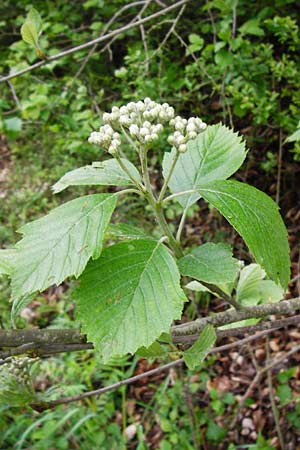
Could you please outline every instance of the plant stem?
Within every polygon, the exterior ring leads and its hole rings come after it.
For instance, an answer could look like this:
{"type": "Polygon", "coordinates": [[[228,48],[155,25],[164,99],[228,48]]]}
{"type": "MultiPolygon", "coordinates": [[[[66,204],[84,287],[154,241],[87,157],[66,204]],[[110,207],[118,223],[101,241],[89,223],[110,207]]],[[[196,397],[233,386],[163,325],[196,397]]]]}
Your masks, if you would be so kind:
{"type": "Polygon", "coordinates": [[[185,208],[181,217],[177,232],[176,237],[177,242],[180,243],[182,231],[183,231],[184,226],[187,214],[187,208],[185,208]]]}
{"type": "Polygon", "coordinates": [[[172,175],[180,154],[178,150],[176,148],[176,152],[173,160],[168,174],[166,177],[164,182],[160,193],[158,198],[158,202],[161,203],[163,199],[168,186],[168,184],[172,175]]]}
{"type": "Polygon", "coordinates": [[[140,157],[142,172],[143,180],[145,185],[146,191],[145,196],[149,203],[152,208],[153,212],[160,227],[165,235],[167,236],[169,244],[175,255],[178,258],[183,256],[183,252],[180,245],[176,240],[174,236],[169,227],[162,210],[162,205],[155,197],[152,188],[149,175],[147,164],[147,154],[145,149],[142,146],[139,153],[140,157]]]}
{"type": "Polygon", "coordinates": [[[117,161],[122,169],[128,176],[132,182],[139,190],[143,192],[145,189],[145,188],[139,181],[135,179],[127,168],[118,154],[115,154],[114,157],[117,161]]]}

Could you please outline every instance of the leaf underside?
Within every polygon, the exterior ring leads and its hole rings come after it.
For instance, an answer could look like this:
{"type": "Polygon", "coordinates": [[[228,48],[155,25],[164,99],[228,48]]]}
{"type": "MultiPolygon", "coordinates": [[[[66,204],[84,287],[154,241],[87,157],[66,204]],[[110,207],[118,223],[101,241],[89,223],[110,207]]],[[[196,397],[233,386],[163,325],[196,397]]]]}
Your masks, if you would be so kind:
{"type": "Polygon", "coordinates": [[[94,344],[104,361],[108,361],[111,357],[128,353],[134,353],[140,347],[148,347],[164,332],[168,332],[172,321],[181,317],[183,303],[186,299],[180,285],[180,275],[175,262],[169,251],[163,244],[150,240],[138,240],[119,243],[105,249],[99,259],[89,263],[81,278],[80,286],[74,293],[77,306],[77,317],[81,322],[83,331],[94,344]]]}
{"type": "MultiPolygon", "coordinates": [[[[91,165],[82,167],[66,173],[52,188],[55,193],[59,193],[70,186],[81,185],[107,185],[126,186],[132,184],[130,177],[127,174],[119,165],[115,159],[110,159],[100,163],[94,163],[91,165]]],[[[140,181],[140,175],[138,171],[132,163],[125,159],[121,159],[129,172],[136,180],[140,181]]]]}
{"type": "Polygon", "coordinates": [[[231,180],[226,180],[222,181],[216,181],[199,188],[200,195],[220,212],[237,231],[243,238],[258,263],[263,267],[270,278],[286,290],[289,281],[290,273],[290,266],[289,247],[287,237],[287,231],[278,210],[278,206],[269,196],[253,187],[243,183],[231,180]]]}
{"type": "Polygon", "coordinates": [[[204,361],[205,357],[209,354],[209,352],[214,345],[216,341],[216,335],[213,325],[208,324],[203,330],[197,340],[189,349],[184,352],[183,357],[186,364],[190,369],[194,369],[200,364],[204,361]]]}
{"type": "MultiPolygon", "coordinates": [[[[169,182],[169,187],[172,193],[177,193],[194,189],[200,184],[204,184],[218,179],[222,180],[231,176],[242,164],[246,156],[245,145],[239,135],[223,125],[219,124],[210,126],[194,140],[189,141],[187,144],[188,149],[186,153],[180,154],[173,173],[169,182]]],[[[190,206],[200,198],[200,194],[192,193],[177,198],[178,201],[184,208],[190,206]]],[[[163,163],[163,172],[165,178],[168,174],[175,154],[175,148],[169,153],[165,153],[163,163]]]]}
{"type": "Polygon", "coordinates": [[[111,194],[96,194],[81,197],[66,203],[56,208],[44,217],[22,227],[19,231],[24,234],[23,239],[17,243],[16,248],[17,252],[14,270],[12,274],[12,295],[14,299],[21,298],[31,293],[44,290],[51,285],[61,283],[66,277],[73,276],[78,277],[84,269],[90,257],[96,258],[100,256],[104,234],[117,201],[116,196],[111,194]]]}

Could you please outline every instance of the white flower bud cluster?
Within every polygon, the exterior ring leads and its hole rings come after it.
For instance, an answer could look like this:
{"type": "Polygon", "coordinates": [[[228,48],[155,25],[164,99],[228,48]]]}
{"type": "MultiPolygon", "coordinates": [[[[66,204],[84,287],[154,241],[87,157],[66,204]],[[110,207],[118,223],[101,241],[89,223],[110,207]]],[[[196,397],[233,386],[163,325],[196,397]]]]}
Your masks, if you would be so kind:
{"type": "Polygon", "coordinates": [[[200,118],[196,117],[190,117],[188,120],[183,118],[180,116],[176,116],[174,119],[170,120],[170,124],[175,130],[173,134],[169,135],[168,140],[169,144],[174,146],[178,151],[182,153],[186,152],[187,148],[186,142],[190,140],[196,138],[198,134],[205,130],[207,126],[200,118]]]}
{"type": "Polygon", "coordinates": [[[99,132],[92,132],[89,138],[89,143],[100,145],[107,149],[112,154],[116,152],[121,143],[120,135],[117,130],[127,129],[132,138],[142,144],[148,144],[158,139],[159,135],[164,129],[163,124],[169,122],[175,116],[174,108],[167,103],[159,104],[153,101],[149,98],[145,98],[144,101],[130,102],[126,105],[120,107],[114,106],[110,113],[103,113],[103,121],[105,125],[100,128],[99,132]]]}
{"type": "Polygon", "coordinates": [[[121,145],[121,138],[119,132],[125,129],[132,139],[144,145],[150,144],[154,141],[158,139],[159,135],[164,129],[164,125],[168,123],[175,131],[168,137],[168,142],[183,153],[187,150],[187,141],[196,138],[198,134],[206,128],[206,124],[198,117],[192,117],[187,120],[179,116],[175,117],[174,108],[167,103],[160,104],[146,97],[143,101],[131,102],[121,107],[113,106],[111,112],[103,114],[103,119],[104,125],[100,128],[99,132],[92,132],[89,138],[89,143],[100,145],[107,149],[108,153],[115,154],[121,145]]]}
{"type": "Polygon", "coordinates": [[[120,134],[113,129],[110,125],[106,124],[100,128],[99,132],[92,132],[88,140],[89,143],[99,145],[104,147],[109,153],[114,154],[117,152],[121,144],[120,134]]]}

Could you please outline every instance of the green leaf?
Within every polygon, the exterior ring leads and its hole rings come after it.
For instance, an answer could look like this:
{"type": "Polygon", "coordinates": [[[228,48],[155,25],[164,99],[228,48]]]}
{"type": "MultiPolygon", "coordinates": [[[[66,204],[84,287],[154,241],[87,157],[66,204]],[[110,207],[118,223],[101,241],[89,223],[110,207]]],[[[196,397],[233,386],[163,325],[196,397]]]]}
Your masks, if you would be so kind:
{"type": "Polygon", "coordinates": [[[164,332],[168,332],[173,320],[180,318],[184,302],[186,298],[180,286],[180,275],[175,262],[168,249],[161,243],[150,240],[137,240],[117,244],[105,249],[100,258],[96,261],[89,263],[81,278],[80,286],[75,292],[75,299],[77,303],[77,318],[82,322],[82,330],[95,345],[104,361],[108,361],[111,357],[128,353],[135,353],[137,349],[143,346],[148,347],[164,332]]]}
{"type": "Polygon", "coordinates": [[[231,249],[229,245],[221,243],[217,244],[211,243],[207,243],[195,249],[189,254],[180,259],[178,263],[181,274],[185,276],[188,276],[197,280],[215,284],[233,282],[237,275],[238,266],[237,265],[237,260],[233,258],[231,249]]]}
{"type": "MultiPolygon", "coordinates": [[[[232,175],[242,164],[246,155],[245,145],[240,136],[221,124],[210,126],[194,140],[188,142],[187,146],[188,148],[187,152],[180,155],[174,171],[169,183],[169,187],[173,194],[194,189],[200,184],[207,183],[219,179],[225,179],[232,175]]],[[[194,193],[178,197],[178,202],[184,207],[190,206],[200,198],[200,195],[194,193]]],[[[165,153],[163,164],[163,173],[166,178],[176,152],[174,148],[170,153],[165,153]]]]}
{"type": "Polygon", "coordinates": [[[1,249],[0,252],[0,275],[11,275],[11,274],[13,270],[13,262],[16,255],[16,251],[13,249],[1,249]]]}
{"type": "Polygon", "coordinates": [[[45,289],[53,284],[60,284],[68,275],[78,277],[84,269],[90,257],[98,258],[101,253],[104,234],[116,204],[117,199],[115,195],[107,194],[96,194],[81,197],[64,204],[56,208],[44,217],[22,227],[19,231],[25,235],[16,245],[17,252],[15,268],[12,274],[12,290],[13,298],[17,299],[28,294],[45,289]]]}
{"type": "Polygon", "coordinates": [[[190,369],[194,369],[202,363],[214,345],[216,341],[216,334],[213,326],[209,324],[203,329],[200,335],[196,342],[187,350],[183,353],[183,357],[186,364],[190,369]]]}
{"type": "Polygon", "coordinates": [[[9,132],[17,133],[21,131],[22,129],[22,121],[20,118],[16,117],[11,117],[9,118],[4,120],[4,125],[6,130],[9,132]]]}
{"type": "MultiPolygon", "coordinates": [[[[127,174],[123,170],[115,159],[110,159],[103,162],[96,162],[91,165],[76,169],[67,173],[52,187],[54,193],[58,193],[70,186],[79,185],[111,185],[124,186],[132,184],[132,182],[127,174]]],[[[140,181],[140,174],[133,164],[124,158],[122,161],[130,173],[136,180],[140,181]]]]}
{"type": "Polygon", "coordinates": [[[188,36],[188,37],[190,44],[188,47],[187,55],[188,54],[193,53],[198,51],[202,49],[204,44],[204,40],[198,35],[193,33],[188,36]]]}
{"type": "Polygon", "coordinates": [[[218,66],[220,66],[221,69],[224,69],[231,65],[234,61],[234,57],[233,54],[225,49],[220,49],[215,55],[215,61],[218,66]]]}
{"type": "Polygon", "coordinates": [[[284,295],[284,291],[281,287],[276,285],[272,280],[264,280],[266,274],[258,264],[250,264],[241,270],[236,292],[236,301],[244,306],[252,306],[263,303],[275,302],[281,300],[284,295]]]}
{"type": "Polygon", "coordinates": [[[34,25],[38,35],[39,34],[42,28],[42,21],[41,17],[39,13],[35,8],[31,8],[27,16],[26,21],[28,20],[29,21],[34,24],[34,25]]]}
{"type": "Polygon", "coordinates": [[[126,223],[119,223],[117,224],[110,224],[107,229],[106,236],[107,239],[130,240],[135,239],[154,239],[153,237],[147,234],[144,230],[126,223]]]}
{"type": "Polygon", "coordinates": [[[286,138],[285,142],[295,142],[300,141],[300,123],[299,121],[296,131],[294,133],[286,138]]]}
{"type": "Polygon", "coordinates": [[[257,261],[266,271],[268,275],[276,284],[280,284],[286,290],[289,281],[290,271],[290,267],[289,248],[286,229],[275,202],[264,193],[249,185],[240,182],[229,180],[231,181],[215,181],[198,189],[200,195],[220,212],[237,231],[243,238],[257,261]]]}
{"type": "Polygon", "coordinates": [[[22,39],[27,43],[34,46],[36,48],[38,48],[38,34],[35,25],[30,21],[26,20],[24,24],[22,25],[21,30],[22,39]]]}
{"type": "Polygon", "coordinates": [[[155,358],[163,355],[167,353],[166,349],[164,349],[156,340],[155,342],[148,347],[149,348],[143,347],[142,347],[137,350],[137,354],[141,357],[146,358],[155,358]]]}
{"type": "Polygon", "coordinates": [[[38,49],[39,49],[38,39],[42,26],[42,20],[38,12],[35,8],[31,8],[28,14],[24,23],[21,28],[21,31],[22,39],[26,42],[38,49]]]}
{"type": "Polygon", "coordinates": [[[247,21],[239,28],[239,31],[244,35],[264,36],[264,30],[259,26],[260,22],[259,19],[251,19],[247,21]]]}

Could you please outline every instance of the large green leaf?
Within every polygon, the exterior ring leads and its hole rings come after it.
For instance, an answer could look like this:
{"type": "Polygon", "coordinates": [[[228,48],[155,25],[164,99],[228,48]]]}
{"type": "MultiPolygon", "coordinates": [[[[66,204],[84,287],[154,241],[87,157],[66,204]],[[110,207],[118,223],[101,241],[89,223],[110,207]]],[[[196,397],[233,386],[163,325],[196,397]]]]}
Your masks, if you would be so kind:
{"type": "Polygon", "coordinates": [[[21,28],[21,32],[22,38],[25,42],[30,44],[37,48],[38,46],[38,34],[34,24],[30,21],[26,21],[22,26],[21,28]]]}
{"type": "MultiPolygon", "coordinates": [[[[187,145],[188,149],[186,153],[180,154],[173,173],[169,182],[169,187],[172,193],[176,193],[194,189],[200,184],[207,183],[219,179],[225,179],[232,175],[242,164],[246,155],[245,145],[239,135],[221,124],[210,126],[194,140],[189,141],[187,145]]],[[[183,207],[187,207],[193,204],[200,198],[199,194],[194,193],[178,197],[178,201],[183,207]]],[[[165,178],[168,175],[171,165],[176,153],[175,148],[169,153],[165,153],[163,163],[163,172],[165,178]]]]}
{"type": "Polygon", "coordinates": [[[199,188],[199,193],[208,202],[220,211],[221,213],[243,238],[259,264],[264,268],[271,279],[284,288],[287,288],[290,274],[290,267],[289,248],[286,229],[282,219],[279,213],[277,204],[269,197],[264,193],[251,186],[237,181],[216,181],[199,188]]]}
{"type": "Polygon", "coordinates": [[[90,257],[97,258],[101,253],[104,234],[117,201],[116,196],[111,194],[95,194],[81,197],[59,206],[44,217],[24,226],[19,231],[24,234],[23,239],[16,245],[17,252],[15,268],[12,274],[12,291],[14,300],[36,291],[43,290],[55,283],[59,285],[66,277],[74,275],[78,277],[84,269],[90,257]]]}
{"type": "Polygon", "coordinates": [[[186,299],[180,285],[180,275],[175,262],[168,249],[161,243],[150,240],[138,240],[119,243],[105,249],[99,259],[89,263],[81,278],[80,286],[75,293],[75,299],[77,303],[77,317],[81,321],[83,332],[87,334],[89,340],[93,342],[105,361],[114,356],[129,353],[133,353],[140,347],[148,347],[164,332],[168,332],[173,320],[181,317],[183,303],[186,299]]]}
{"type": "Polygon", "coordinates": [[[16,253],[14,249],[1,249],[0,252],[0,275],[7,274],[5,275],[10,275],[13,269],[13,263],[16,253]]]}
{"type": "Polygon", "coordinates": [[[189,349],[184,352],[183,357],[186,364],[190,369],[194,369],[203,362],[206,356],[207,356],[214,345],[217,337],[213,325],[208,324],[203,330],[197,340],[189,349]]]}
{"type": "Polygon", "coordinates": [[[232,252],[229,245],[221,243],[217,244],[211,243],[207,243],[199,247],[198,247],[178,261],[179,268],[182,275],[191,277],[197,280],[215,284],[233,282],[237,275],[237,260],[232,257],[232,252]]]}
{"type": "MultiPolygon", "coordinates": [[[[82,167],[66,173],[52,188],[55,193],[58,193],[70,186],[79,185],[111,185],[124,186],[132,184],[132,182],[127,174],[119,165],[115,159],[110,159],[103,162],[96,162],[91,165],[82,167]]],[[[132,163],[125,159],[121,159],[129,172],[136,180],[140,181],[140,175],[138,171],[132,163]]]]}

